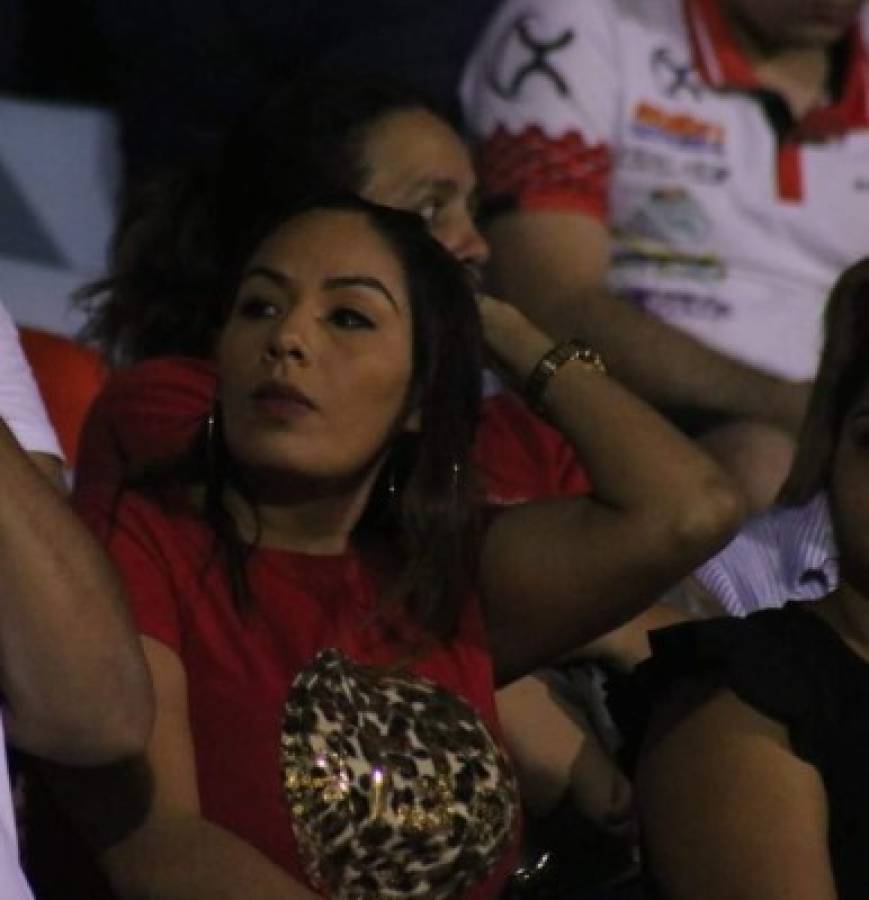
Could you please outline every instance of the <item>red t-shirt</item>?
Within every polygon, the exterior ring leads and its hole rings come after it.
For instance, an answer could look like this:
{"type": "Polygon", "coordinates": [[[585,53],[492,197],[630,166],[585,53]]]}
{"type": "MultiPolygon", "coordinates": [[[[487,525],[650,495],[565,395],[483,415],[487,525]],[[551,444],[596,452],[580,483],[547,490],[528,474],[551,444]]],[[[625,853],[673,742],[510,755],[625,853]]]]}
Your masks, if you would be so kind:
{"type": "MultiPolygon", "coordinates": [[[[91,408],[81,436],[76,477],[77,487],[87,487],[94,484],[117,484],[128,467],[171,457],[183,450],[213,405],[216,377],[213,363],[179,356],[145,361],[113,374],[91,408]]],[[[573,451],[558,432],[528,410],[519,397],[505,390],[484,397],[481,422],[477,430],[474,458],[482,474],[489,504],[504,505],[549,496],[586,493],[590,487],[573,451]]]]}
{"type": "MultiPolygon", "coordinates": [[[[256,609],[242,618],[233,606],[222,566],[213,563],[211,530],[198,516],[180,504],[169,510],[137,493],[95,488],[78,492],[77,505],[80,513],[103,539],[124,580],[135,621],[141,633],[165,644],[179,656],[186,672],[190,719],[202,815],[248,841],[300,881],[305,881],[304,870],[296,850],[287,803],[282,792],[280,761],[281,722],[289,688],[299,671],[309,666],[320,650],[334,647],[356,663],[387,665],[405,653],[376,621],[377,578],[355,552],[335,557],[316,557],[265,548],[255,550],[248,571],[256,609]]],[[[473,597],[463,611],[457,637],[447,645],[438,643],[409,665],[409,671],[432,681],[468,702],[493,735],[498,735],[492,668],[481,610],[473,597]]],[[[511,848],[490,877],[469,895],[474,898],[496,897],[516,856],[511,848]]]]}

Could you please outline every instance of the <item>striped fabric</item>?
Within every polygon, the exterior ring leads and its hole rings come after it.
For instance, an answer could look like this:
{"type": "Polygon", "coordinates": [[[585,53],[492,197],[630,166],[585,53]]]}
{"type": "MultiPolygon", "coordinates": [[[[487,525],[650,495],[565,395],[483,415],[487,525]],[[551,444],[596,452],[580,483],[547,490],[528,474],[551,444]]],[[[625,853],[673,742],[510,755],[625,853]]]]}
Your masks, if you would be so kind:
{"type": "Polygon", "coordinates": [[[695,572],[697,578],[721,603],[728,613],[741,617],[761,609],[779,607],[789,600],[818,600],[838,584],[838,556],[833,537],[826,497],[820,493],[805,506],[776,508],[750,521],[729,545],[695,572]]]}

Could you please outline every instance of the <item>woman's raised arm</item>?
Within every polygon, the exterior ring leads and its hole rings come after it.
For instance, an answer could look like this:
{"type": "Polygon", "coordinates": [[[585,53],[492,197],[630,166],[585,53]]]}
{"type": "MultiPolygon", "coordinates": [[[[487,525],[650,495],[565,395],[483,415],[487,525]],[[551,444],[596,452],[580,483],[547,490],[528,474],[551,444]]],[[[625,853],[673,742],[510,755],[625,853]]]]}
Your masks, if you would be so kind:
{"type": "MultiPolygon", "coordinates": [[[[509,681],[623,623],[657,599],[661,593],[724,544],[742,520],[744,503],[732,482],[696,444],[614,380],[579,359],[561,364],[545,383],[541,396],[544,413],[573,444],[593,484],[592,496],[534,502],[515,507],[496,517],[485,535],[479,578],[499,682],[509,681]]],[[[524,383],[554,344],[510,305],[485,297],[479,302],[487,345],[510,375],[524,383]]]]}

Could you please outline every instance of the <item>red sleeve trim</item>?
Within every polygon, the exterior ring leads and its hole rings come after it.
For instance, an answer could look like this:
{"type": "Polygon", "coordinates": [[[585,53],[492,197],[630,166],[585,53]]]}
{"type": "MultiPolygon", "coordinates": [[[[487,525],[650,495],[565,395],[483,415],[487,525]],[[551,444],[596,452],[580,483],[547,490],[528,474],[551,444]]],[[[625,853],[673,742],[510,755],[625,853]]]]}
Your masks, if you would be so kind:
{"type": "Polygon", "coordinates": [[[514,135],[501,126],[482,144],[480,159],[483,193],[489,199],[500,201],[507,200],[522,209],[564,209],[586,212],[602,220],[607,219],[610,174],[612,170],[612,158],[609,148],[603,144],[590,146],[578,132],[570,131],[557,138],[548,137],[536,124],[514,135]]]}
{"type": "Polygon", "coordinates": [[[524,211],[554,211],[579,212],[589,215],[603,223],[607,222],[609,209],[606,198],[594,196],[579,196],[567,191],[544,191],[529,191],[517,198],[517,207],[524,211]]]}

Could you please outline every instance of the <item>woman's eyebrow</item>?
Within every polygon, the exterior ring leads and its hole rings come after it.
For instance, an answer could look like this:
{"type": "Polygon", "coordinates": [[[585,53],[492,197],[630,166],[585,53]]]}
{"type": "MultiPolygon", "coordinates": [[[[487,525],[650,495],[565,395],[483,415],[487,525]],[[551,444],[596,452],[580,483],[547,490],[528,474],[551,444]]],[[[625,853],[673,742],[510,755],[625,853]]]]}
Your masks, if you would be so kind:
{"type": "Polygon", "coordinates": [[[334,276],[324,279],[323,286],[328,289],[335,289],[349,287],[363,287],[371,289],[379,293],[398,311],[399,307],[395,298],[383,283],[374,276],[358,274],[334,276]]]}

